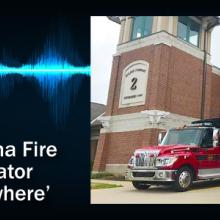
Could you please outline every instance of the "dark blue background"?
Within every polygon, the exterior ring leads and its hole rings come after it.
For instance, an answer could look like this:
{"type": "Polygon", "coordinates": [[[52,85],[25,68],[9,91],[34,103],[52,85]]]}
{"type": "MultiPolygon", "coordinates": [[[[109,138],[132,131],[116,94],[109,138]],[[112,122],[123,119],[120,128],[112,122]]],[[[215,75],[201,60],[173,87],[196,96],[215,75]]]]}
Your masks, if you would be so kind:
{"type": "MultiPolygon", "coordinates": [[[[0,166],[7,166],[12,163],[15,166],[34,166],[35,168],[31,180],[20,180],[0,181],[1,189],[5,183],[9,187],[16,188],[45,188],[46,185],[51,185],[51,187],[46,200],[42,202],[5,202],[0,205],[1,213],[13,214],[17,215],[17,212],[26,214],[37,213],[53,214],[56,213],[67,213],[71,211],[77,210],[80,205],[89,204],[89,164],[90,158],[89,154],[90,138],[90,77],[86,77],[81,75],[76,75],[71,78],[73,85],[77,81],[81,81],[77,97],[72,97],[70,116],[67,124],[62,130],[58,130],[50,120],[47,103],[43,102],[37,86],[34,82],[26,79],[21,83],[16,85],[12,94],[7,99],[0,97],[0,145],[4,145],[12,144],[16,146],[18,155],[17,158],[0,158],[0,166]],[[22,158],[21,153],[21,148],[24,140],[34,141],[38,141],[39,144],[54,145],[58,147],[58,156],[54,158],[22,158]]],[[[0,54],[1,62],[17,65],[28,62],[31,55],[37,50],[42,47],[48,34],[56,25],[60,20],[64,21],[70,32],[73,37],[74,48],[80,58],[81,64],[90,65],[90,22],[89,17],[79,16],[74,16],[69,13],[51,10],[49,14],[43,11],[39,12],[27,12],[20,14],[14,12],[10,14],[7,13],[0,15],[0,54]],[[10,57],[7,62],[6,57],[10,57]]],[[[23,77],[21,76],[11,76],[14,77],[23,77]]]]}

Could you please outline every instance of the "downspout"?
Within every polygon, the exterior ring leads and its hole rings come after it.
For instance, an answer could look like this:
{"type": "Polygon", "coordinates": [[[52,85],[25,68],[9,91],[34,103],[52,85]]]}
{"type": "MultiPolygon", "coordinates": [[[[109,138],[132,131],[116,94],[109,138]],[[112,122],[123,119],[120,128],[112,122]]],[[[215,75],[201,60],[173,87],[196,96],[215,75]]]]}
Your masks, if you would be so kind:
{"type": "Polygon", "coordinates": [[[204,39],[204,53],[203,66],[203,70],[202,87],[202,91],[201,102],[201,106],[200,119],[204,119],[205,105],[205,99],[206,87],[207,71],[207,35],[209,30],[220,24],[220,19],[218,19],[215,23],[209,26],[207,26],[206,30],[205,28],[204,39]]]}
{"type": "Polygon", "coordinates": [[[206,86],[206,82],[207,64],[206,66],[207,58],[206,43],[207,33],[207,31],[208,33],[207,28],[205,29],[204,38],[204,52],[203,67],[202,83],[202,91],[201,102],[201,106],[200,119],[204,119],[205,102],[205,94],[206,86]]]}

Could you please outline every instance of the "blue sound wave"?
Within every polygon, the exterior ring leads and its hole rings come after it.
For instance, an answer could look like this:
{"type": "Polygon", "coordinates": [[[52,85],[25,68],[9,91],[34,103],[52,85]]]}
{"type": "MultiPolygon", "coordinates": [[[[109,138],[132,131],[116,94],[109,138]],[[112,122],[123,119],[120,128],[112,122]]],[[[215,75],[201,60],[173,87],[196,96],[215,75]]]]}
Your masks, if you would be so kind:
{"type": "Polygon", "coordinates": [[[80,82],[71,83],[71,79],[74,75],[79,74],[83,76],[89,76],[91,71],[89,66],[76,66],[72,65],[65,59],[60,56],[55,50],[47,49],[40,58],[36,60],[34,64],[26,64],[19,67],[11,67],[0,63],[0,96],[4,97],[8,97],[12,92],[16,84],[22,81],[22,79],[14,76],[16,74],[22,75],[22,76],[31,80],[37,80],[42,96],[45,102],[49,104],[49,111],[56,126],[61,128],[67,121],[70,109],[70,104],[72,95],[76,95],[80,82]]]}

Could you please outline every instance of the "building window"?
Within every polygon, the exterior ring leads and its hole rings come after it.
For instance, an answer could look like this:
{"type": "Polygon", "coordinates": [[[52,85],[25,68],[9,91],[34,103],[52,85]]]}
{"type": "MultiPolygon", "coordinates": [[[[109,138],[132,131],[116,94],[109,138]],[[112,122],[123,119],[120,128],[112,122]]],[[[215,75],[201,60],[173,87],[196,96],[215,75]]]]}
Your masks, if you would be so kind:
{"type": "Polygon", "coordinates": [[[199,46],[200,30],[200,24],[198,23],[186,16],[179,16],[178,25],[178,37],[179,37],[184,40],[198,47],[199,46]]]}
{"type": "Polygon", "coordinates": [[[132,40],[135,39],[149,35],[152,33],[152,26],[153,20],[153,16],[137,16],[133,17],[133,23],[132,34],[131,36],[132,40]]]}

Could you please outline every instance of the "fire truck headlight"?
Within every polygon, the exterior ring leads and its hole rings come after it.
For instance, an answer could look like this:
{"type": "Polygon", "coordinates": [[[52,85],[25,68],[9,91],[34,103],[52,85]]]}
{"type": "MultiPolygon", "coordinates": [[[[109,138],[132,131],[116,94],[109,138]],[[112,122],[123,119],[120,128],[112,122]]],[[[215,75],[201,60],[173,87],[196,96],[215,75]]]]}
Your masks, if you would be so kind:
{"type": "Polygon", "coordinates": [[[177,157],[158,157],[156,160],[156,167],[169,166],[173,164],[177,159],[177,157]]]}

